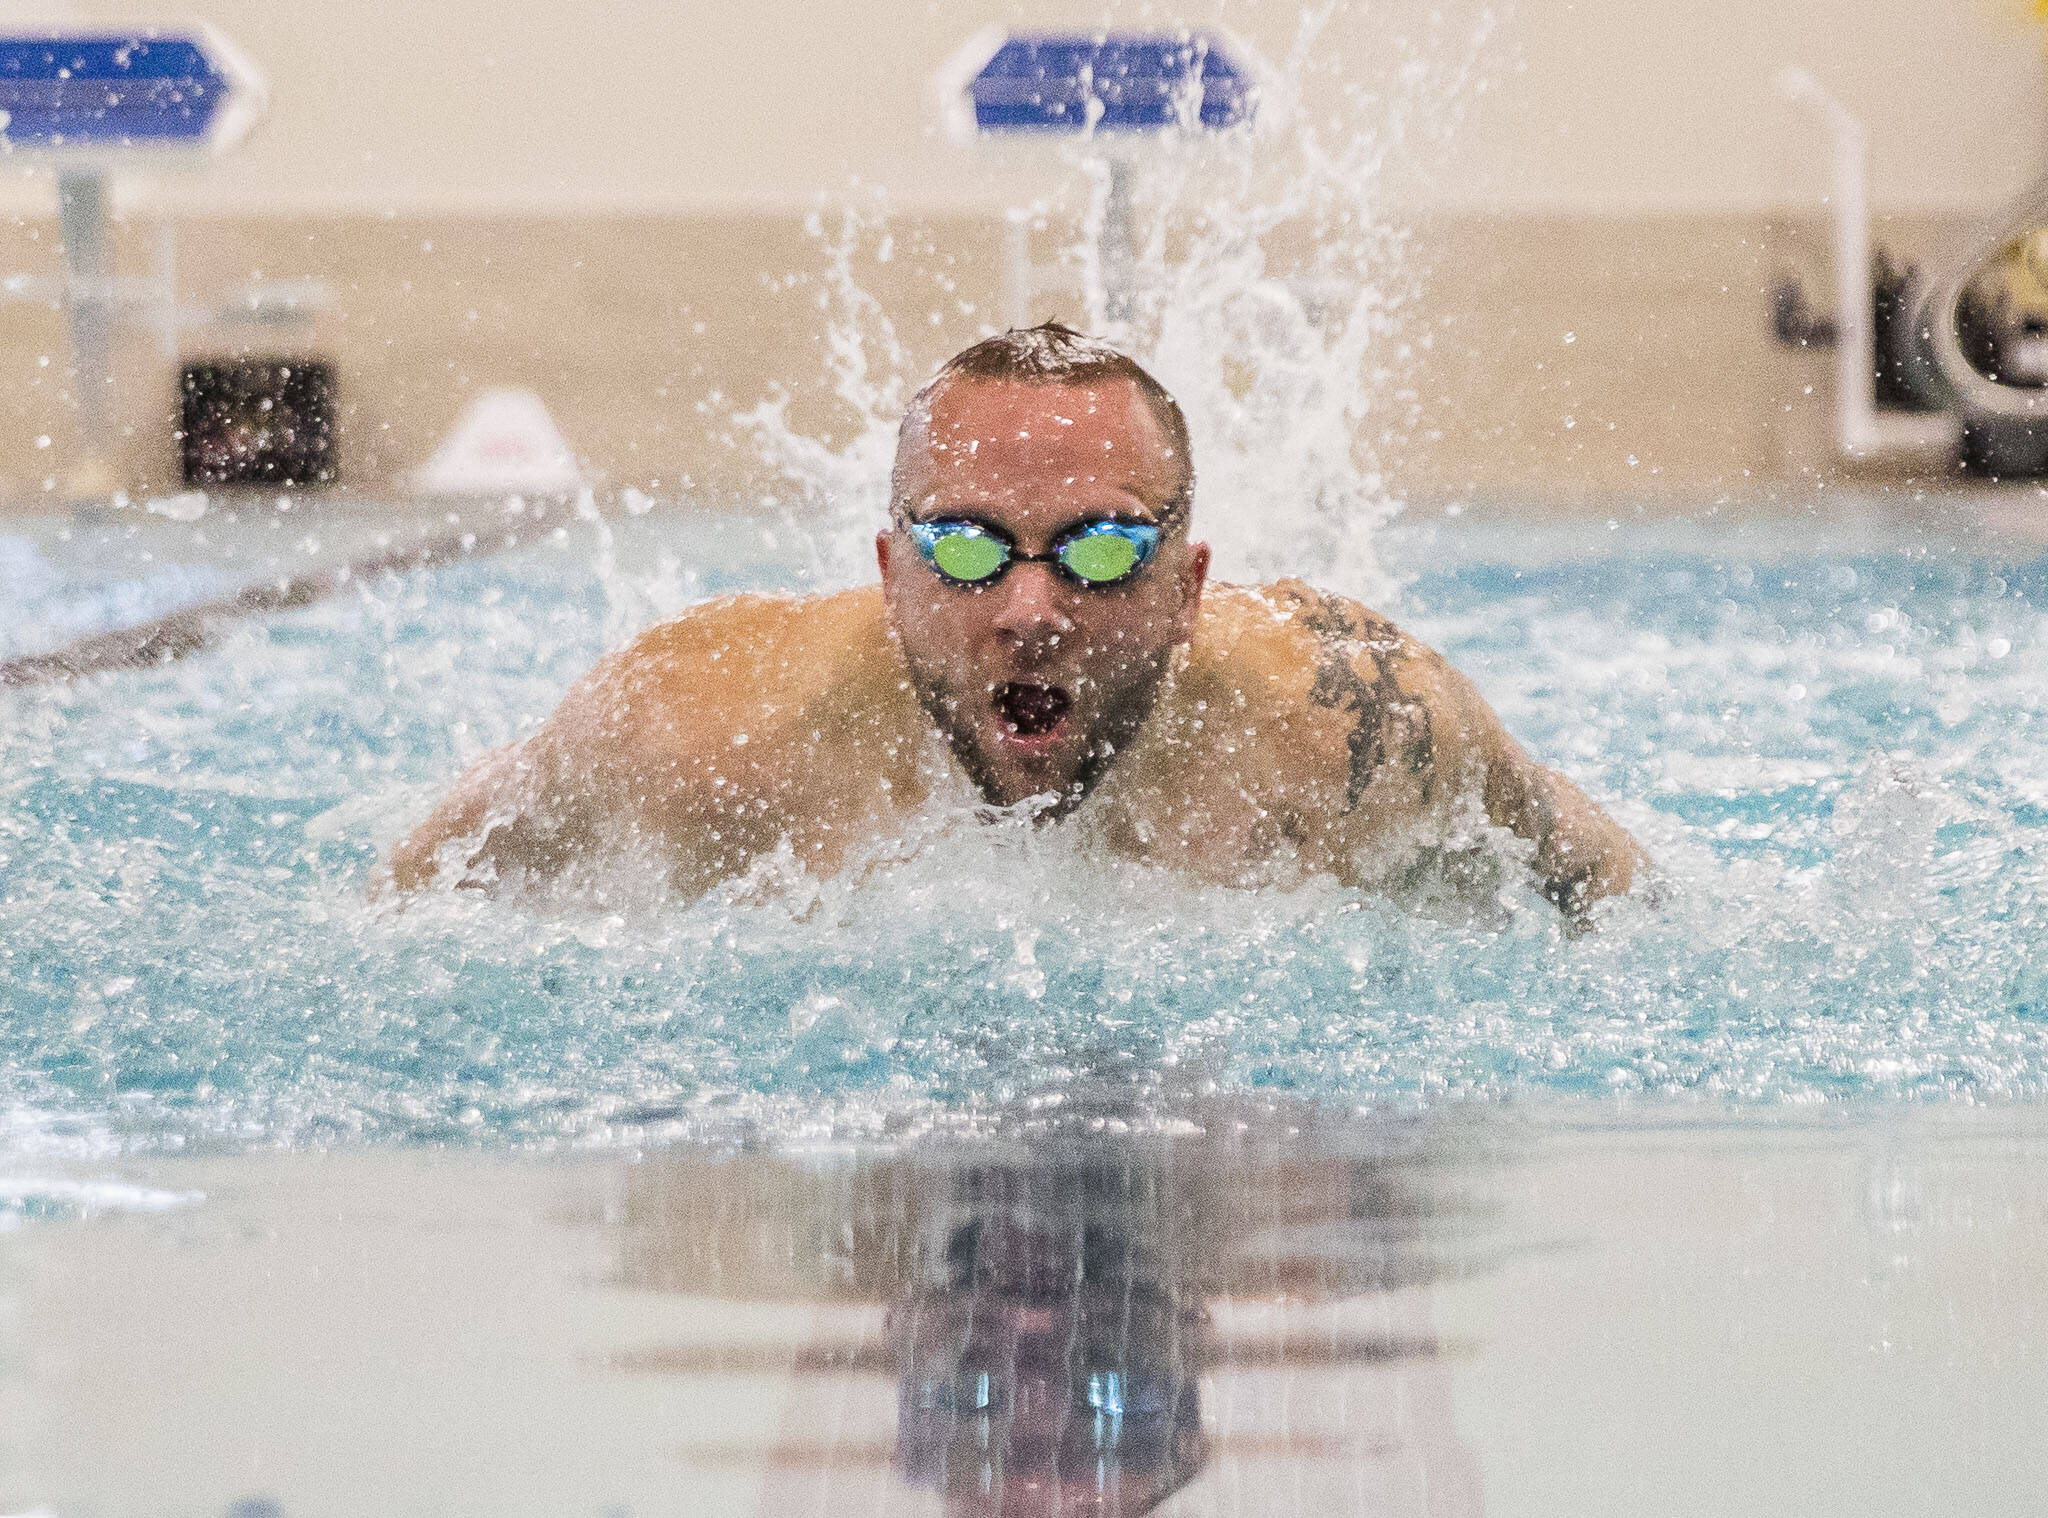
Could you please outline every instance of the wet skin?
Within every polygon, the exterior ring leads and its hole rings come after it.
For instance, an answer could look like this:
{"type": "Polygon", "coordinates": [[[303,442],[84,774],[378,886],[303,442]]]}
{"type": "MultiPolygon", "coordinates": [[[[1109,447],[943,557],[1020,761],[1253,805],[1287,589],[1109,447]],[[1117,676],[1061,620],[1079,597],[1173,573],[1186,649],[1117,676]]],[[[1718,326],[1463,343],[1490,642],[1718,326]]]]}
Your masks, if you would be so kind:
{"type": "Polygon", "coordinates": [[[1366,887],[1396,883],[1422,854],[1472,846],[1487,825],[1512,831],[1544,893],[1572,913],[1629,886],[1645,863],[1633,839],[1568,781],[1527,758],[1465,679],[1376,613],[1293,580],[1257,588],[1206,584],[1207,547],[1190,539],[1179,464],[1136,387],[961,381],[942,388],[898,455],[895,520],[876,539],[882,585],[823,596],[742,596],[706,603],[644,633],[600,663],[533,737],[484,757],[392,854],[391,879],[410,890],[451,869],[472,885],[523,876],[595,878],[621,854],[653,860],[679,892],[699,893],[781,847],[821,875],[886,849],[962,771],[986,801],[1006,807],[1035,797],[1109,854],[1176,867],[1202,879],[1247,885],[1323,872],[1366,887]],[[1106,590],[1073,585],[1046,563],[1018,563],[986,588],[946,583],[920,556],[906,524],[967,515],[1036,554],[1078,521],[1166,522],[1157,557],[1128,582],[1106,590]]]}
{"type": "Polygon", "coordinates": [[[889,624],[924,710],[983,795],[999,806],[1049,794],[1053,816],[1071,809],[1142,728],[1154,707],[1174,650],[1194,636],[1209,557],[1206,545],[1189,541],[1179,503],[1184,473],[1152,411],[1128,381],[1102,386],[1037,386],[978,383],[950,385],[933,399],[926,424],[896,471],[897,523],[877,535],[876,548],[889,624]],[[1150,564],[1126,582],[1106,587],[1078,586],[1047,562],[1016,562],[991,586],[962,586],[933,573],[903,529],[903,523],[963,518],[1001,531],[1024,553],[1042,554],[1076,525],[1107,519],[1144,525],[1178,521],[1150,564]]]}

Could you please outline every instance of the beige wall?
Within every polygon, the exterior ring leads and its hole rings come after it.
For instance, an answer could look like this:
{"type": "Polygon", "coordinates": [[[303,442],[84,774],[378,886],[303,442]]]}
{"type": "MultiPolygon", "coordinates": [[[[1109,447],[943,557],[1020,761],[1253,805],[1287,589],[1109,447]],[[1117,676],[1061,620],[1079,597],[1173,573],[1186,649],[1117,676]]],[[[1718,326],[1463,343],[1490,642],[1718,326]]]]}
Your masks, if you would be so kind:
{"type": "MultiPolygon", "coordinates": [[[[570,442],[608,485],[750,498],[777,485],[731,422],[734,414],[786,386],[800,427],[845,438],[852,417],[831,402],[824,380],[820,249],[793,217],[751,212],[726,217],[234,217],[186,224],[183,275],[191,287],[224,289],[254,268],[318,275],[333,287],[335,305],[301,330],[221,321],[186,335],[186,357],[320,352],[339,368],[343,489],[371,500],[392,498],[479,387],[529,385],[544,397],[570,442]],[[763,280],[760,270],[803,271],[794,282],[763,280]]],[[[1760,484],[1829,478],[1830,355],[1777,347],[1769,336],[1765,287],[1780,270],[1826,273],[1818,225],[1732,213],[1638,218],[1433,216],[1418,222],[1413,245],[1427,293],[1386,348],[1429,334],[1390,382],[1416,399],[1376,458],[1397,489],[1425,497],[1478,491],[1560,503],[1615,497],[1679,500],[1760,484]]],[[[922,222],[923,256],[859,262],[860,283],[890,311],[942,315],[899,324],[912,370],[927,368],[974,337],[999,304],[997,222],[966,216],[922,222]]],[[[62,317],[45,306],[0,306],[0,501],[46,505],[72,451],[62,317]]],[[[176,489],[175,367],[144,334],[123,344],[116,408],[128,429],[118,474],[129,491],[176,489]]],[[[1903,254],[1938,245],[1958,223],[1923,218],[1889,222],[1879,235],[1903,254]]],[[[49,229],[31,226],[0,242],[18,266],[55,268],[49,229]]],[[[1039,312],[1079,318],[1075,295],[1052,294],[1039,312]]],[[[126,254],[138,266],[147,250],[148,223],[134,222],[126,254]]]]}
{"type": "MultiPolygon", "coordinates": [[[[821,393],[820,246],[800,228],[805,207],[881,191],[919,254],[860,273],[906,335],[914,365],[935,362],[999,316],[998,210],[1075,178],[1048,153],[959,149],[937,135],[927,77],[959,40],[989,19],[1095,17],[1095,7],[877,0],[859,4],[532,6],[220,0],[206,12],[269,72],[270,116],[241,150],[203,172],[124,185],[123,266],[139,273],[159,219],[177,220],[186,298],[216,307],[253,275],[319,277],[336,297],[317,322],[296,330],[217,321],[183,336],[180,356],[320,352],[339,365],[345,489],[387,498],[482,385],[532,385],[578,449],[610,483],[753,493],[773,484],[731,434],[730,413],[787,384],[802,422],[844,427],[821,393]]],[[[1480,0],[1388,0],[1335,13],[1298,82],[1297,121],[1375,129],[1390,151],[1370,197],[1416,228],[1411,267],[1425,274],[1403,336],[1431,338],[1395,379],[1418,403],[1379,461],[1403,490],[1593,500],[1616,493],[1682,498],[1765,480],[1829,478],[1827,357],[1775,349],[1766,335],[1766,286],[1785,267],[1803,271],[1825,304],[1829,261],[1817,227],[1824,145],[1770,88],[1782,64],[1807,63],[1870,121],[1880,237],[1919,250],[1963,237],[2032,180],[2044,140],[2043,39],[2014,0],[1740,0],[1686,7],[1659,0],[1525,0],[1487,31],[1480,0]]],[[[62,318],[44,305],[0,304],[0,502],[45,503],[74,453],[62,318]]],[[[131,335],[119,355],[120,483],[132,491],[174,484],[175,363],[146,335],[131,335]]],[[[0,186],[0,271],[59,270],[49,182],[20,165],[0,186]]],[[[1193,0],[1173,12],[1199,22],[1221,14],[1275,59],[1287,56],[1300,8],[1193,0]]],[[[137,13],[125,4],[75,5],[75,21],[137,13]]],[[[1060,296],[1039,313],[1080,314],[1060,296]]]]}
{"type": "Polygon", "coordinates": [[[1463,207],[1609,214],[1752,211],[1823,193],[1826,145],[1806,119],[1778,98],[1774,78],[1787,66],[1805,67],[1869,125],[1873,200],[1892,210],[1980,210],[2021,191],[2048,165],[2048,106],[2044,106],[2042,60],[2048,53],[2048,32],[2028,20],[2025,0],[1519,0],[1503,30],[1503,66],[1496,86],[1479,100],[1452,156],[1445,196],[1463,207]]]}
{"type": "MultiPolygon", "coordinates": [[[[155,196],[181,208],[263,214],[320,211],[693,211],[802,204],[857,177],[909,206],[936,208],[1017,198],[1057,171],[1028,158],[1000,166],[937,135],[929,77],[957,45],[982,26],[1225,21],[1278,63],[1295,46],[1305,8],[1292,0],[1078,3],[1074,0],[631,0],[613,5],[395,0],[210,0],[199,8],[266,71],[273,93],[269,119],[240,151],[205,174],[165,185],[155,196]]],[[[1429,205],[1578,213],[1753,210],[1818,191],[1817,142],[1771,88],[1779,68],[1805,64],[1871,121],[1877,200],[1894,208],[1981,207],[2014,193],[2034,176],[2044,143],[2043,31],[2026,20],[2026,0],[1406,0],[1356,0],[1332,14],[1295,78],[1310,116],[1327,114],[1350,84],[1378,91],[1374,109],[1391,116],[1404,104],[1401,70],[1418,58],[1430,62],[1403,124],[1416,168],[1406,189],[1429,205]],[[1480,31],[1489,35],[1470,83],[1458,86],[1459,63],[1480,31]],[[1464,118],[1449,149],[1434,140],[1451,117],[1464,118]]],[[[85,0],[65,8],[76,21],[166,15],[166,6],[85,0]]],[[[33,187],[15,185],[17,207],[42,205],[33,187]]],[[[17,19],[44,11],[17,4],[0,8],[17,19]]]]}
{"type": "MultiPolygon", "coordinates": [[[[733,447],[733,415],[783,385],[795,393],[794,420],[812,430],[847,427],[825,396],[816,280],[819,251],[796,217],[742,212],[726,216],[577,218],[360,216],[209,218],[184,222],[179,275],[188,289],[228,291],[255,270],[316,278],[332,290],[332,305],[301,327],[222,320],[190,330],[179,344],[183,359],[320,354],[338,368],[341,482],[346,491],[387,500],[428,455],[476,391],[494,385],[528,386],[541,394],[569,442],[604,484],[673,492],[681,486],[750,496],[775,484],[743,443],[733,447]],[[807,271],[793,283],[764,280],[762,271],[807,271]]],[[[44,304],[0,304],[0,501],[33,507],[59,497],[77,443],[68,405],[64,317],[44,304]]],[[[115,409],[125,430],[116,478],[130,492],[177,490],[176,361],[164,357],[154,335],[132,331],[119,347],[115,409]]],[[[863,264],[863,286],[898,311],[934,307],[930,262],[905,259],[863,264]]],[[[982,219],[932,222],[928,233],[968,267],[966,294],[995,271],[994,225],[982,219]]],[[[0,259],[37,272],[57,272],[54,228],[34,223],[0,232],[0,259]]],[[[951,322],[909,324],[908,340],[931,363],[978,335],[977,317],[951,302],[951,322]]],[[[144,268],[154,228],[139,216],[123,227],[123,266],[144,268]]]]}
{"type": "MultiPolygon", "coordinates": [[[[1424,497],[1474,493],[1607,507],[1620,500],[1694,504],[1720,496],[1840,484],[1849,477],[1834,452],[1832,349],[1781,346],[1770,333],[1769,289],[1781,276],[1798,276],[1823,310],[1832,302],[1824,225],[1814,218],[1731,213],[1631,217],[1537,216],[1438,219],[1423,235],[1438,251],[1428,282],[1428,319],[1438,336],[1415,378],[1422,410],[1391,471],[1399,487],[1424,497]],[[1485,256],[1506,242],[1512,257],[1485,256]]],[[[1935,267],[1973,222],[1938,216],[1894,216],[1874,228],[1876,243],[1900,261],[1935,267]]],[[[1910,477],[1902,463],[1888,477],[1910,477]]],[[[1865,466],[1862,479],[1886,477],[1865,466]]]]}

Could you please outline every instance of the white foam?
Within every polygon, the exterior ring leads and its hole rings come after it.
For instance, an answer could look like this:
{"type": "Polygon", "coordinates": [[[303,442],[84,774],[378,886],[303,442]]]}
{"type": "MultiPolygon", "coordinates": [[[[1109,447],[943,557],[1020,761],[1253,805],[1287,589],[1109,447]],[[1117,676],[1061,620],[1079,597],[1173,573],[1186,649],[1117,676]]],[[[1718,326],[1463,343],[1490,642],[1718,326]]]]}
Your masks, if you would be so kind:
{"type": "Polygon", "coordinates": [[[0,1227],[6,1226],[10,1218],[18,1222],[22,1213],[32,1207],[59,1209],[76,1216],[89,1217],[115,1213],[161,1213],[204,1201],[204,1192],[167,1190],[114,1179],[85,1179],[0,1175],[0,1227]]]}

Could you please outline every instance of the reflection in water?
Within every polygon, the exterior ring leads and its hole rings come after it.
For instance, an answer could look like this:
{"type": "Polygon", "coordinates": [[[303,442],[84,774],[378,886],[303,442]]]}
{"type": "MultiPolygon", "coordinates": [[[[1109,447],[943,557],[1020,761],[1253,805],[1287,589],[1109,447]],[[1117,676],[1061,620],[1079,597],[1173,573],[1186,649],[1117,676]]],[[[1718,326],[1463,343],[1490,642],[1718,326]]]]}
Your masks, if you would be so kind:
{"type": "Polygon", "coordinates": [[[782,1503],[880,1504],[888,1512],[1132,1515],[1171,1505],[1172,1513],[1339,1512],[1477,1514],[1473,1462],[1452,1428],[1443,1345],[1434,1326],[1430,1284],[1469,1265],[1475,1210],[1452,1191],[1450,1160],[1476,1145],[1476,1132],[1346,1118],[1301,1107],[1237,1104],[1137,1123],[1102,1105],[1010,1120],[995,1137],[925,1139],[890,1150],[800,1156],[665,1154],[635,1169],[622,1216],[621,1268],[629,1284],[729,1300],[816,1302],[843,1331],[776,1351],[734,1342],[640,1356],[620,1368],[745,1375],[786,1368],[797,1382],[776,1449],[693,1453],[760,1464],[769,1486],[764,1512],[782,1503]]]}
{"type": "Polygon", "coordinates": [[[1204,1462],[1199,1386],[1208,1340],[1205,1312],[1176,1277],[1163,1224],[1176,1209],[1156,1191],[1158,1177],[1113,1164],[1055,1163],[1041,1169],[971,1168],[957,1178],[961,1218],[927,1259],[890,1320],[890,1338],[900,1370],[895,1463],[907,1482],[944,1491],[950,1512],[1067,1511],[1144,1512],[1185,1483],[1204,1462]]]}

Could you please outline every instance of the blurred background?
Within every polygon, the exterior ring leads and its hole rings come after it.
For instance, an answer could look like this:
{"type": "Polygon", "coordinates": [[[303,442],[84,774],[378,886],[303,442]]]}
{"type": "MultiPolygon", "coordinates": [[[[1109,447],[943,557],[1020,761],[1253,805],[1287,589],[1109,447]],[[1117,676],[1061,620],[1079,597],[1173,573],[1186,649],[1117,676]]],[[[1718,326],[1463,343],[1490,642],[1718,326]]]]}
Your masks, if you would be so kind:
{"type": "MultiPolygon", "coordinates": [[[[850,425],[824,349],[851,289],[891,326],[896,362],[913,377],[983,331],[1023,317],[1088,318],[1076,260],[1092,203],[1086,155],[959,143],[944,132],[936,77],[981,28],[1222,26],[1282,82],[1294,154],[1317,125],[1356,148],[1337,172],[1369,177],[1374,237],[1357,245],[1388,312],[1373,371],[1380,405],[1374,464],[1390,490],[1411,500],[1499,494],[1534,508],[1672,502],[1952,473],[1960,455],[1946,445],[1845,457],[1836,434],[1834,144],[1816,113],[1787,98],[1780,73],[1799,66],[1865,129],[1878,306],[1888,279],[1928,278],[1981,241],[2037,176],[2048,131],[2041,28],[2024,0],[1732,0],[1684,7],[1627,0],[1407,0],[1320,9],[1193,0],[1177,7],[914,1],[586,6],[210,0],[203,14],[267,82],[268,110],[244,143],[208,162],[111,175],[111,271],[161,289],[116,324],[108,389],[114,456],[83,471],[55,182],[44,158],[15,153],[0,182],[0,507],[33,510],[114,490],[133,497],[238,481],[234,429],[188,447],[194,383],[231,412],[285,366],[321,365],[332,436],[315,462],[252,474],[384,504],[403,499],[466,405],[487,388],[518,387],[539,396],[584,477],[606,488],[747,499],[774,488],[775,465],[733,431],[736,414],[785,395],[793,423],[828,438],[850,425]],[[1018,212],[1043,275],[1022,297],[1004,262],[1018,212]]],[[[166,20],[125,4],[1,8],[8,31],[166,20]]],[[[1199,221],[1199,193],[1170,209],[1199,221]]]]}

